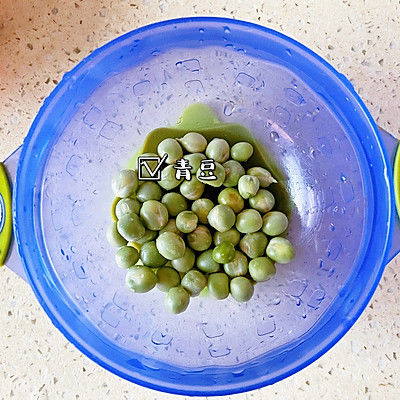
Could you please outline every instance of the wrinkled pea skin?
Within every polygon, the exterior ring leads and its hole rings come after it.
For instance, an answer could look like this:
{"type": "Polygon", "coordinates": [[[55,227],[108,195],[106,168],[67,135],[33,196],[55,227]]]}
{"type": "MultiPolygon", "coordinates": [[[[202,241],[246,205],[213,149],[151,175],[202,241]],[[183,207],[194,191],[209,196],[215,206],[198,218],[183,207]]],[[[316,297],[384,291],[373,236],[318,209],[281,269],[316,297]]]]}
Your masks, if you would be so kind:
{"type": "Polygon", "coordinates": [[[215,229],[220,232],[225,232],[232,228],[235,223],[236,217],[234,211],[228,206],[219,204],[212,209],[208,215],[207,219],[209,224],[215,229]]]}
{"type": "Polygon", "coordinates": [[[188,233],[192,232],[196,229],[198,221],[198,218],[196,214],[192,211],[184,211],[180,213],[179,213],[176,218],[176,225],[177,229],[184,233],[188,233]]]}
{"type": "Polygon", "coordinates": [[[187,240],[189,245],[193,250],[198,251],[203,251],[207,250],[210,246],[212,242],[212,238],[211,234],[209,230],[206,226],[202,225],[199,225],[194,231],[188,234],[187,235],[187,240]]]}
{"type": "Polygon", "coordinates": [[[136,171],[128,169],[119,171],[113,178],[112,181],[112,189],[116,197],[124,198],[135,194],[138,187],[139,183],[136,171]]]}
{"type": "Polygon", "coordinates": [[[117,218],[118,219],[122,218],[123,215],[135,213],[133,214],[139,214],[140,209],[141,205],[138,200],[128,197],[127,198],[121,199],[118,201],[115,207],[115,214],[117,218]]]}
{"type": "Polygon", "coordinates": [[[154,230],[159,230],[163,228],[167,224],[168,220],[168,211],[165,205],[158,201],[154,200],[149,200],[144,202],[141,208],[140,212],[140,216],[147,229],[154,230]]]}
{"type": "Polygon", "coordinates": [[[214,206],[214,204],[211,199],[205,198],[201,198],[196,200],[192,203],[191,210],[197,215],[198,219],[201,224],[205,224],[208,222],[207,218],[209,213],[214,206]]]}
{"type": "Polygon", "coordinates": [[[268,239],[266,235],[262,232],[256,232],[252,233],[249,233],[243,236],[240,242],[239,246],[242,252],[246,254],[251,259],[263,256],[265,251],[268,243],[268,239]]]}
{"type": "Polygon", "coordinates": [[[186,247],[184,242],[182,238],[178,235],[172,232],[167,231],[159,235],[156,241],[156,246],[160,254],[164,257],[169,260],[174,260],[180,258],[184,256],[186,247]]]}
{"type": "Polygon", "coordinates": [[[178,139],[184,149],[190,153],[200,153],[204,151],[206,149],[207,145],[207,141],[205,137],[199,133],[195,132],[189,132],[182,137],[183,138],[178,139]]]}
{"type": "Polygon", "coordinates": [[[227,263],[224,264],[224,269],[225,273],[231,277],[235,277],[239,276],[246,275],[248,270],[248,262],[247,258],[243,253],[239,251],[235,251],[235,254],[234,258],[231,262],[227,263]]]}
{"type": "Polygon", "coordinates": [[[213,240],[214,240],[214,245],[217,245],[223,242],[227,242],[231,243],[235,246],[239,243],[240,239],[240,233],[234,228],[232,228],[225,232],[215,232],[213,240]]]}

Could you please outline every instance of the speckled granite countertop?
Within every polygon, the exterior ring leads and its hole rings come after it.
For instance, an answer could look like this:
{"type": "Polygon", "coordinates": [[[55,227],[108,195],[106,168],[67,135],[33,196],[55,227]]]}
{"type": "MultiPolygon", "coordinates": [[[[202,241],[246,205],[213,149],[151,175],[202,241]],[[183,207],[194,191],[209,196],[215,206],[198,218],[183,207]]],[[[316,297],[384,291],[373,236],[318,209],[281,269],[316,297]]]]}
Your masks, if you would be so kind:
{"type": "MultiPolygon", "coordinates": [[[[348,76],[380,125],[400,138],[400,5],[397,0],[331,1],[271,1],[211,0],[196,1],[152,0],[62,0],[50,2],[34,0],[3,0],[0,9],[0,160],[4,158],[21,143],[40,105],[64,74],[94,49],[123,33],[142,25],[164,19],[193,15],[212,15],[239,18],[259,23],[285,33],[310,47],[348,76]]],[[[103,370],[78,352],[52,325],[38,304],[28,285],[4,267],[0,272],[0,399],[86,399],[171,399],[179,397],[159,393],[128,383],[103,370]]],[[[400,282],[397,274],[400,257],[388,265],[374,298],[353,328],[332,350],[301,372],[271,387],[245,394],[229,397],[233,399],[400,399],[400,282]]]]}

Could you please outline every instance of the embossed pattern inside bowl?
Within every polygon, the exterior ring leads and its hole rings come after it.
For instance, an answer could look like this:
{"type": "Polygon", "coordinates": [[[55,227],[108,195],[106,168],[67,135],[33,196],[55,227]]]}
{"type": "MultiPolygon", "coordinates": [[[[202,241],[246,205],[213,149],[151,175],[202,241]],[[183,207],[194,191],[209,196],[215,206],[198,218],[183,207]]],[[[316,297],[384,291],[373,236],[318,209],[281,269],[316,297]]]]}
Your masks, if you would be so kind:
{"type": "Polygon", "coordinates": [[[386,228],[389,212],[384,206],[389,190],[383,176],[387,163],[376,135],[376,128],[367,111],[346,80],[310,51],[286,37],[254,25],[222,19],[197,18],[157,24],[128,34],[95,52],[64,78],[37,117],[25,144],[17,186],[17,223],[24,228],[19,234],[20,248],[29,279],[41,303],[54,322],[75,345],[97,362],[122,377],[156,389],[182,394],[207,395],[239,392],[275,382],[305,366],[329,348],[346,332],[365,306],[379,278],[386,245],[386,228]],[[155,290],[142,296],[131,293],[124,287],[124,272],[115,265],[114,252],[104,240],[112,197],[110,186],[111,176],[125,164],[142,143],[147,133],[157,127],[173,125],[184,108],[195,101],[209,104],[223,122],[239,123],[249,128],[274,157],[287,176],[287,184],[294,206],[289,235],[297,250],[295,262],[278,268],[276,278],[256,286],[254,298],[246,304],[197,298],[192,301],[187,312],[177,316],[166,314],[163,307],[163,294],[155,290]]]}

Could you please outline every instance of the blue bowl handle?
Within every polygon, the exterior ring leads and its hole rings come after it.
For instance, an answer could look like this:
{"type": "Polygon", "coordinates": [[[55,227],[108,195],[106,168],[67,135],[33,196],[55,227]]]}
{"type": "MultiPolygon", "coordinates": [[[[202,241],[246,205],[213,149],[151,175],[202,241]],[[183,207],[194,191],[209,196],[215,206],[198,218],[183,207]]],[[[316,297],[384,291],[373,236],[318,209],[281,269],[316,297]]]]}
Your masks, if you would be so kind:
{"type": "MultiPolygon", "coordinates": [[[[399,141],[384,129],[379,126],[380,133],[387,152],[390,161],[393,166],[393,175],[395,195],[395,200],[392,207],[397,208],[397,213],[396,214],[400,217],[399,191],[400,187],[400,183],[399,181],[400,177],[399,173],[400,161],[399,141]]],[[[400,251],[400,222],[399,218],[395,218],[395,221],[391,246],[387,258],[386,263],[389,263],[400,251]]]]}

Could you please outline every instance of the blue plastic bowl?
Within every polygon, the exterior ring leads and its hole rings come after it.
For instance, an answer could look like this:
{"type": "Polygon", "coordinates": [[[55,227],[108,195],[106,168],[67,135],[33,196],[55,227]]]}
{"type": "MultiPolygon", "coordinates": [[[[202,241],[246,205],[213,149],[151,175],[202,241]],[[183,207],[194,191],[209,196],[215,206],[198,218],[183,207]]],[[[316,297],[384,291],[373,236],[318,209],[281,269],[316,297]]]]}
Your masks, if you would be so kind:
{"type": "Polygon", "coordinates": [[[15,228],[19,250],[28,279],[38,299],[52,321],[75,346],[100,365],[126,379],[154,389],[186,395],[220,395],[250,390],[279,381],[311,363],[336,343],[352,325],[370,300],[381,276],[390,246],[394,217],[391,168],[373,119],[347,79],[310,50],[291,39],[270,29],[244,22],[217,18],[186,18],[158,23],[133,31],[96,50],[65,76],[44,104],[34,122],[24,143],[14,191],[15,228]],[[287,176],[287,185],[295,206],[289,234],[298,252],[294,263],[278,267],[276,278],[257,286],[254,298],[246,305],[229,300],[218,302],[205,298],[193,299],[188,311],[178,316],[165,315],[162,295],[159,291],[137,296],[124,288],[124,273],[115,266],[114,255],[104,239],[112,196],[109,183],[115,171],[122,167],[144,140],[146,133],[157,127],[173,125],[184,108],[195,101],[210,104],[223,122],[237,122],[249,128],[273,155],[287,176]]]}

